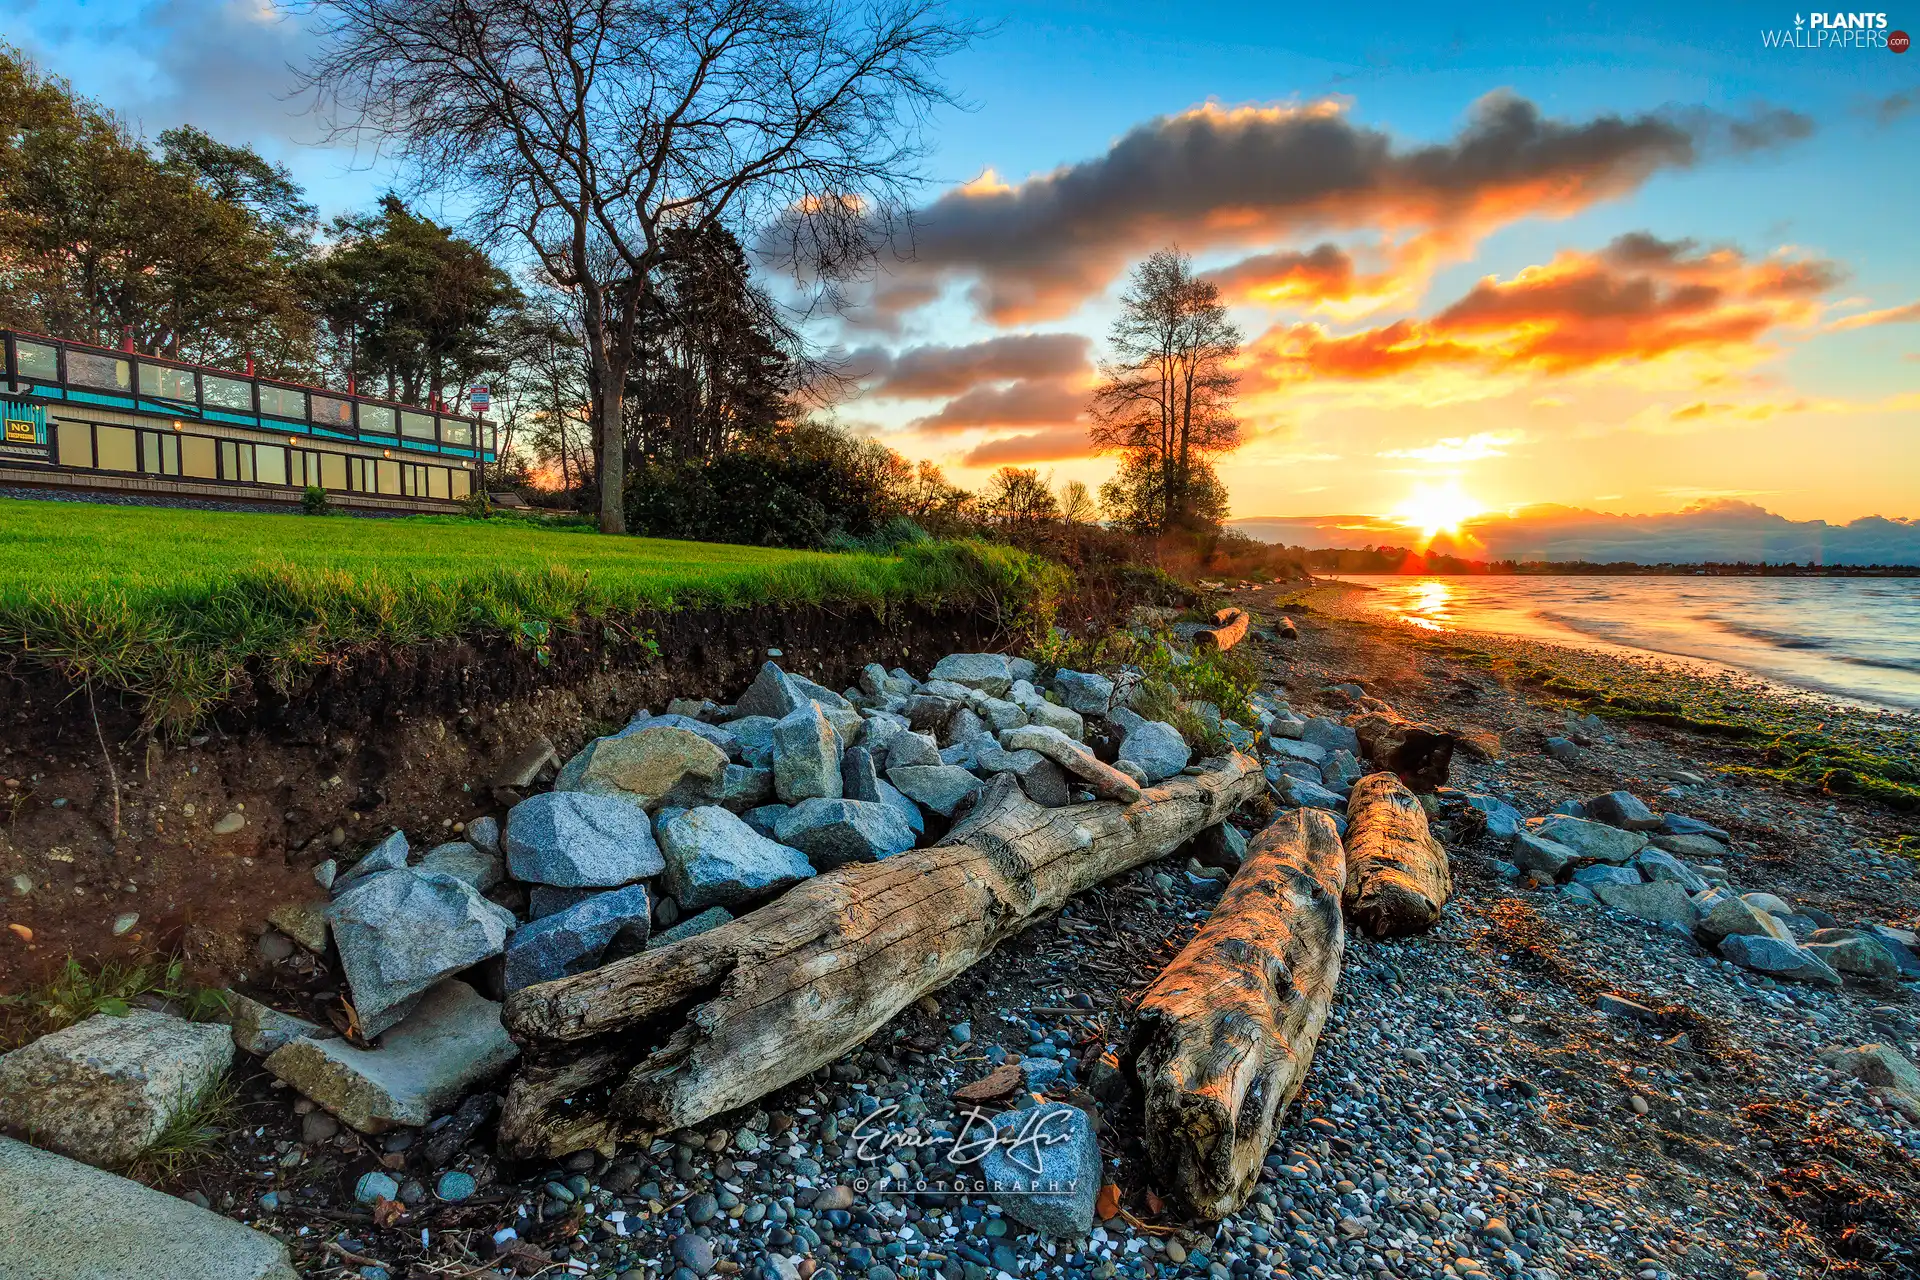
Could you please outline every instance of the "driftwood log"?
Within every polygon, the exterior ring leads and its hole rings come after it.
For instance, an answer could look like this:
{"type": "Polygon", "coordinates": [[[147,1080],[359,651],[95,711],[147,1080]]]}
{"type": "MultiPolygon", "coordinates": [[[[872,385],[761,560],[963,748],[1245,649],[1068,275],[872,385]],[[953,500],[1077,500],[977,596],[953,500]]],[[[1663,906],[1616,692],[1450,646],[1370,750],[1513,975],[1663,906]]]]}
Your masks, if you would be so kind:
{"type": "Polygon", "coordinates": [[[1376,768],[1393,773],[1415,791],[1431,792],[1447,782],[1457,738],[1451,731],[1431,724],[1410,721],[1391,713],[1370,711],[1348,718],[1347,723],[1355,732],[1364,755],[1376,768]]]}
{"type": "Polygon", "coordinates": [[[1436,921],[1450,893],[1450,875],[1445,848],[1430,834],[1426,814],[1417,797],[1395,776],[1385,772],[1367,775],[1354,784],[1347,807],[1349,826],[1346,837],[1347,877],[1344,900],[1348,924],[1373,937],[1401,936],[1426,931],[1436,921]]]}
{"type": "Polygon", "coordinates": [[[871,863],[852,864],[802,882],[773,903],[715,930],[572,977],[528,987],[508,998],[504,1021],[525,1050],[502,1112],[501,1147],[517,1157],[550,1157],[663,1133],[748,1103],[829,1063],[865,1040],[910,1002],[947,984],[1028,924],[1097,883],[1167,854],[1259,793],[1265,782],[1257,761],[1238,753],[1205,762],[1204,771],[1145,789],[1141,800],[1045,808],[1028,800],[1010,775],[1002,775],[940,844],[871,863]]]}
{"type": "Polygon", "coordinates": [[[1196,632],[1194,639],[1198,647],[1209,647],[1223,651],[1234,646],[1244,638],[1250,624],[1250,617],[1244,610],[1228,607],[1215,612],[1213,627],[1196,632]]]}
{"type": "Polygon", "coordinates": [[[1252,841],[1247,857],[1206,923],[1147,991],[1140,1004],[1127,1056],[1144,1102],[1144,1131],[1148,1156],[1166,1188],[1200,1218],[1217,1220],[1235,1211],[1252,1191],[1284,1108],[1300,1092],[1334,994],[1345,944],[1340,901],[1346,876],[1345,854],[1330,815],[1302,808],[1283,816],[1252,841]]]}

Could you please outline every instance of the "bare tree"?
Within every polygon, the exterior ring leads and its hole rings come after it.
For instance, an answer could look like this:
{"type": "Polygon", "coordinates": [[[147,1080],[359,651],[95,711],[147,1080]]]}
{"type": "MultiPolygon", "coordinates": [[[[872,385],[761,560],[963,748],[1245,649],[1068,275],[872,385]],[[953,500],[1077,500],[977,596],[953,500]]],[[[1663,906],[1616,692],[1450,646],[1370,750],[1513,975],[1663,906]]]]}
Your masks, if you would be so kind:
{"type": "Polygon", "coordinates": [[[1123,481],[1103,488],[1103,498],[1127,524],[1157,532],[1206,515],[1217,503],[1208,458],[1239,446],[1240,434],[1233,407],[1239,380],[1231,365],[1239,352],[1241,334],[1228,318],[1216,285],[1195,275],[1191,258],[1174,247],[1154,252],[1132,271],[1110,337],[1112,358],[1100,366],[1102,378],[1090,403],[1091,437],[1099,451],[1123,455],[1123,481]]]}
{"type": "Polygon", "coordinates": [[[930,111],[952,99],[935,66],[974,37],[973,26],[946,20],[936,0],[309,0],[322,36],[307,78],[319,108],[341,135],[364,133],[398,148],[422,183],[456,193],[492,231],[522,238],[547,276],[581,298],[597,432],[600,525],[607,531],[624,530],[623,396],[666,233],[725,226],[802,279],[825,288],[863,268],[909,208],[930,111]]]}
{"type": "Polygon", "coordinates": [[[1063,523],[1071,525],[1093,522],[1097,514],[1096,504],[1088,485],[1082,480],[1070,480],[1061,486],[1058,496],[1059,517],[1063,523]]]}
{"type": "Polygon", "coordinates": [[[1058,501],[1049,487],[1051,476],[1043,478],[1036,469],[1002,466],[990,477],[980,499],[983,512],[995,523],[1014,528],[1028,528],[1056,521],[1059,515],[1058,501]]]}

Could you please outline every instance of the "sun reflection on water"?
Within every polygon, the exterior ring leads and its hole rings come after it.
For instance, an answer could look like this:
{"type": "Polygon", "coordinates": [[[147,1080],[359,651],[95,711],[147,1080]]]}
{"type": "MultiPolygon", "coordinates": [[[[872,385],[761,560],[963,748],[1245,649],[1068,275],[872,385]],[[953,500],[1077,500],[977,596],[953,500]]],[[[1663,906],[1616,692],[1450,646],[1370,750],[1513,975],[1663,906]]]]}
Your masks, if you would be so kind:
{"type": "Polygon", "coordinates": [[[1451,585],[1438,581],[1426,581],[1414,585],[1408,589],[1404,600],[1391,608],[1403,621],[1426,630],[1443,631],[1451,629],[1452,619],[1449,607],[1454,593],[1451,585]]]}

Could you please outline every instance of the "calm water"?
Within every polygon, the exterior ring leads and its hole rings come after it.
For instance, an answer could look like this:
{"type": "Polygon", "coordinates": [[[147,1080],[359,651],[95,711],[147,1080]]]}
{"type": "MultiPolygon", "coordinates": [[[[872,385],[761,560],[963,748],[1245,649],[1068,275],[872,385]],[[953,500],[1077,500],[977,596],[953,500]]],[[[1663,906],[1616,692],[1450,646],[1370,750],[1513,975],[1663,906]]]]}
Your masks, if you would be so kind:
{"type": "Polygon", "coordinates": [[[1750,672],[1787,685],[1886,707],[1920,710],[1920,579],[1537,577],[1355,577],[1350,579],[1377,588],[1366,604],[1422,628],[1507,634],[1590,648],[1625,649],[1706,660],[1750,672]]]}

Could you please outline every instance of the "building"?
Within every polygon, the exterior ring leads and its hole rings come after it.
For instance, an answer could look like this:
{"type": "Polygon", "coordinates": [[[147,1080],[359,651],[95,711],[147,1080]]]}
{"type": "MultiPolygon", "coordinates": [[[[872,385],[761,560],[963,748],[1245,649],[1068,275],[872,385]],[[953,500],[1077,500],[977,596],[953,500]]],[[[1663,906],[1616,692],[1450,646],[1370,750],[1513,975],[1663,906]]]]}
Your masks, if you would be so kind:
{"type": "Polygon", "coordinates": [[[0,484],[297,505],[310,485],[325,489],[333,506],[400,512],[444,509],[480,488],[482,465],[494,458],[493,426],[482,419],[14,331],[0,330],[0,484]]]}

